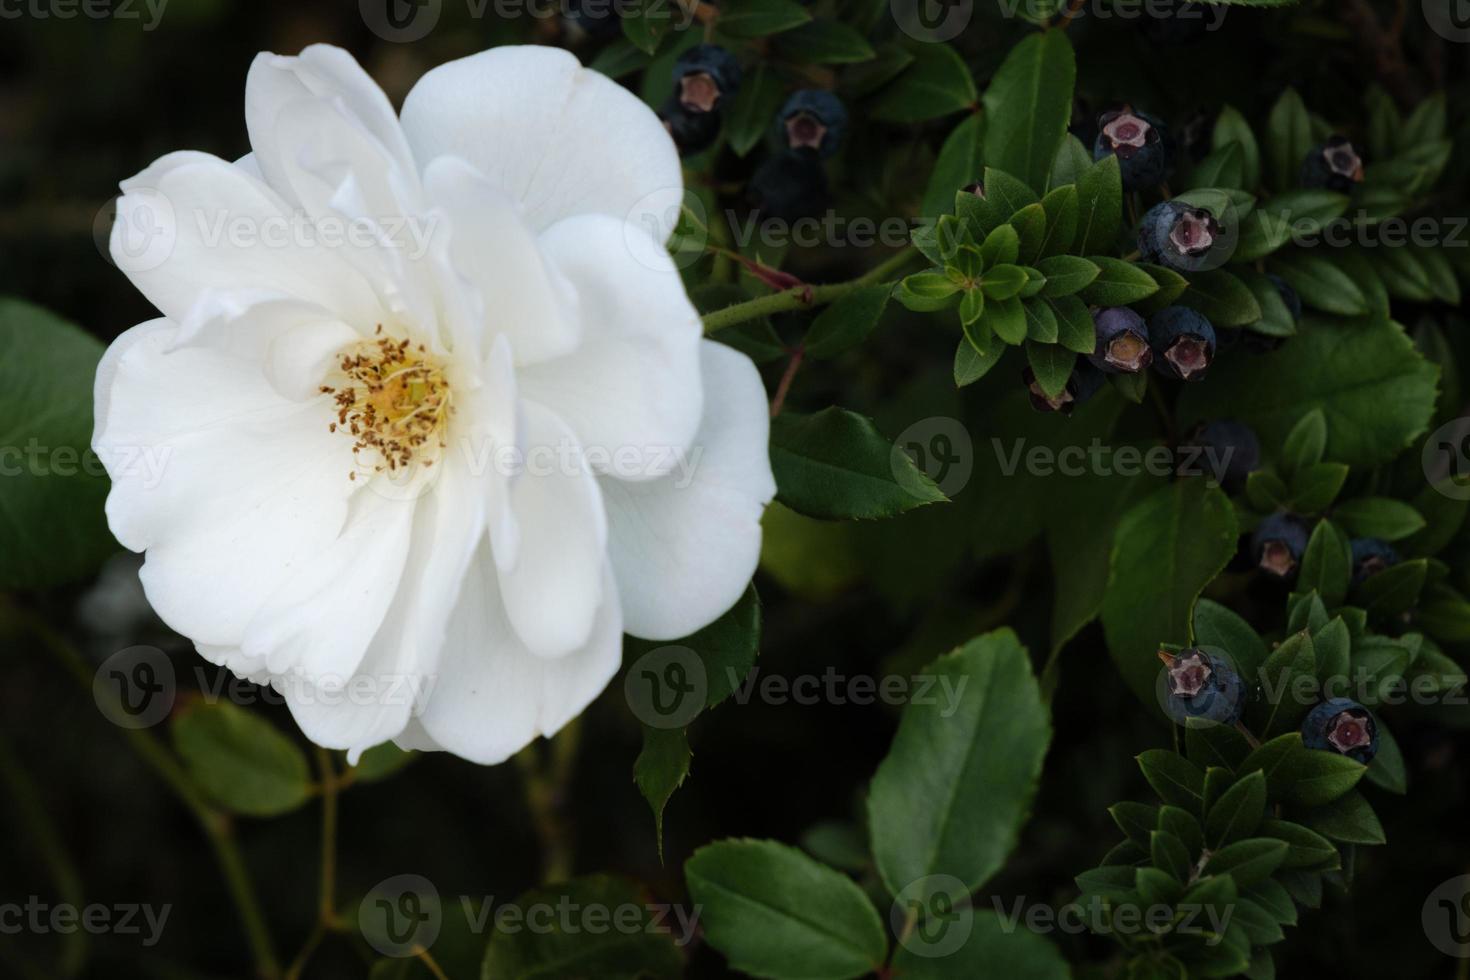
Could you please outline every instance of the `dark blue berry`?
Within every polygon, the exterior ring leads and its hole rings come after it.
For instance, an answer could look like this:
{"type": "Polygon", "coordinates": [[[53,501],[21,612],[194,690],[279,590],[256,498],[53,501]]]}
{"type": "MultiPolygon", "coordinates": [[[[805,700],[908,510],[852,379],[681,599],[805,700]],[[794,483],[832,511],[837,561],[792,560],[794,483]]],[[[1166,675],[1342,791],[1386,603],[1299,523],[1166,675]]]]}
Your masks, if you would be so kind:
{"type": "Polygon", "coordinates": [[[737,92],[741,78],[741,69],[734,55],[720,46],[700,43],[679,55],[673,69],[674,94],[689,112],[710,112],[721,108],[737,92]]]}
{"type": "Polygon", "coordinates": [[[714,112],[692,112],[686,109],[677,96],[671,95],[659,109],[658,114],[683,157],[699,153],[713,145],[721,126],[721,114],[714,112]]]}
{"type": "Polygon", "coordinates": [[[1138,237],[1139,252],[1143,261],[1162,265],[1180,271],[1196,271],[1204,267],[1211,251],[1221,240],[1224,229],[1210,211],[1191,207],[1179,201],[1172,200],[1159,203],[1146,212],[1139,226],[1138,237]]]}
{"type": "Polygon", "coordinates": [[[1302,163],[1300,180],[1303,186],[1309,188],[1321,188],[1346,193],[1363,180],[1363,162],[1353,145],[1346,137],[1335,135],[1313,148],[1302,163]]]}
{"type": "Polygon", "coordinates": [[[1294,574],[1308,543],[1309,533],[1305,524],[1297,517],[1284,513],[1277,513],[1264,518],[1257,527],[1251,538],[1252,557],[1258,567],[1271,574],[1284,579],[1294,574]]]}
{"type": "Polygon", "coordinates": [[[1257,436],[1249,426],[1235,420],[1219,420],[1200,424],[1185,444],[1203,450],[1204,458],[1196,459],[1196,465],[1214,467],[1212,471],[1226,490],[1233,493],[1242,490],[1250,473],[1258,468],[1260,460],[1260,446],[1257,436]]]}
{"type": "Polygon", "coordinates": [[[1318,704],[1306,715],[1301,730],[1304,745],[1309,749],[1334,752],[1351,758],[1365,765],[1372,761],[1378,751],[1380,740],[1377,723],[1371,713],[1359,703],[1346,698],[1334,698],[1318,704]]]}
{"type": "Polygon", "coordinates": [[[1092,364],[1105,373],[1136,373],[1147,368],[1152,360],[1153,354],[1149,346],[1148,329],[1142,317],[1127,307],[1101,308],[1093,314],[1095,328],[1095,349],[1088,357],[1092,364]]]}
{"type": "Polygon", "coordinates": [[[1148,321],[1150,343],[1155,353],[1154,367],[1162,373],[1189,381],[1202,379],[1214,357],[1216,349],[1216,335],[1212,324],[1200,313],[1187,307],[1171,306],[1157,312],[1148,321]]]}
{"type": "Polygon", "coordinates": [[[1155,187],[1164,180],[1169,165],[1170,145],[1165,127],[1156,118],[1126,106],[1103,113],[1098,122],[1099,129],[1093,147],[1094,160],[1101,160],[1111,154],[1118,157],[1123,189],[1128,190],[1141,190],[1155,187]]]}
{"type": "Polygon", "coordinates": [[[1353,583],[1360,583],[1370,576],[1398,563],[1399,557],[1395,549],[1385,542],[1376,538],[1357,538],[1350,541],[1353,583]]]}
{"type": "Polygon", "coordinates": [[[826,90],[807,89],[795,92],[787,100],[778,114],[779,142],[790,150],[809,149],[825,159],[835,153],[844,135],[848,119],[847,111],[841,100],[826,90]]]}
{"type": "Polygon", "coordinates": [[[1103,373],[1084,361],[1078,361],[1062,392],[1055,396],[1048,395],[1038,383],[1034,372],[1029,366],[1023,369],[1022,379],[1027,388],[1033,408],[1042,412],[1060,412],[1065,415],[1070,415],[1076,406],[1086,402],[1106,383],[1103,373]]]}
{"type": "Polygon", "coordinates": [[[1223,656],[1198,648],[1190,648],[1173,655],[1161,650],[1158,655],[1164,666],[1161,682],[1165,712],[1175,721],[1183,725],[1188,719],[1198,719],[1223,724],[1232,724],[1240,718],[1246,703],[1245,685],[1234,666],[1223,656]]]}
{"type": "Polygon", "coordinates": [[[746,194],[748,202],[761,218],[788,221],[819,215],[828,206],[828,181],[821,161],[810,151],[784,151],[767,158],[755,172],[747,186],[746,194]]]}
{"type": "Polygon", "coordinates": [[[1294,288],[1278,275],[1268,273],[1267,278],[1275,287],[1289,311],[1294,322],[1299,321],[1302,314],[1302,303],[1299,295],[1294,288]]]}

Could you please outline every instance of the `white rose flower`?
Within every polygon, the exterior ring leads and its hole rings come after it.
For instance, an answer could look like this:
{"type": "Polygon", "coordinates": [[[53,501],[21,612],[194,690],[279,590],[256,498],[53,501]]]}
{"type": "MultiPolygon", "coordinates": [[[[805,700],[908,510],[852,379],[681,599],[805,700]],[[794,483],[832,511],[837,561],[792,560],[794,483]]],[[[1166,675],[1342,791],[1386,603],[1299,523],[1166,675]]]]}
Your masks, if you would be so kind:
{"type": "Polygon", "coordinates": [[[112,343],[97,372],[94,445],[114,480],[106,511],[117,539],[147,556],[141,575],[150,603],[210,661],[279,690],[308,738],[355,754],[390,739],[407,748],[443,749],[479,763],[496,763],[578,715],[618,671],[623,632],[660,641],[684,636],[714,621],[740,598],[758,562],[762,508],[773,497],[765,390],[752,363],[731,349],[708,341],[664,246],[683,194],[679,156],[656,115],[632,94],[558,49],[506,46],[441,66],[420,79],[397,117],[384,94],[344,50],[314,45],[297,57],[259,55],[246,79],[246,118],[253,154],[233,163],[195,151],[169,154],[124,184],[111,244],[115,260],[164,317],[134,327],[112,343]]]}

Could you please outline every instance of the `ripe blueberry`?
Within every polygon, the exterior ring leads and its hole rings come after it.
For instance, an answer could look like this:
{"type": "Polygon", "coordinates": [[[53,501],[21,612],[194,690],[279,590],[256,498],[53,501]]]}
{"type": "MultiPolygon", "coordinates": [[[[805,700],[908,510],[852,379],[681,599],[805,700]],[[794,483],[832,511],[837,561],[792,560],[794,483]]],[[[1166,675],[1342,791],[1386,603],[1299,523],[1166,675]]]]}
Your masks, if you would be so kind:
{"type": "Polygon", "coordinates": [[[784,151],[767,158],[752,176],[746,190],[747,202],[764,218],[791,221],[816,216],[826,209],[828,200],[828,182],[823,166],[817,157],[809,151],[784,151]]]}
{"type": "Polygon", "coordinates": [[[1305,524],[1295,516],[1278,512],[1263,519],[1252,535],[1251,544],[1252,555],[1257,566],[1275,576],[1285,579],[1294,573],[1306,548],[1309,535],[1305,524]]]}
{"type": "Polygon", "coordinates": [[[1199,424],[1183,445],[1198,448],[1203,451],[1203,458],[1197,459],[1194,465],[1215,467],[1212,471],[1226,490],[1233,493],[1242,490],[1250,473],[1259,467],[1260,447],[1257,436],[1249,426],[1234,420],[1219,420],[1199,424]]]}
{"type": "Polygon", "coordinates": [[[1029,366],[1023,369],[1022,379],[1028,390],[1033,408],[1042,412],[1059,412],[1069,416],[1076,406],[1086,402],[1099,390],[1105,381],[1103,373],[1085,362],[1079,360],[1061,393],[1055,396],[1047,395],[1039,384],[1033,371],[1029,366]]]}
{"type": "Polygon", "coordinates": [[[1360,583],[1367,578],[1399,562],[1399,555],[1388,543],[1376,538],[1357,538],[1350,541],[1353,583],[1360,583]]]}
{"type": "Polygon", "coordinates": [[[660,108],[658,114],[682,156],[691,156],[709,148],[715,141],[721,127],[721,114],[716,112],[697,112],[688,110],[676,95],[671,95],[660,108]]]}
{"type": "Polygon", "coordinates": [[[1302,303],[1299,295],[1294,288],[1278,275],[1268,273],[1267,278],[1275,287],[1290,312],[1293,322],[1299,321],[1302,314],[1302,303]]]}
{"type": "Polygon", "coordinates": [[[1146,262],[1158,264],[1180,271],[1193,271],[1201,267],[1204,258],[1221,238],[1223,230],[1218,221],[1209,211],[1192,207],[1177,201],[1171,200],[1159,203],[1146,212],[1139,226],[1138,241],[1140,256],[1146,262]]]}
{"type": "Polygon", "coordinates": [[[1213,326],[1203,315],[1188,307],[1172,306],[1156,312],[1148,321],[1149,338],[1155,354],[1154,367],[1162,373],[1189,381],[1202,379],[1214,356],[1216,348],[1216,336],[1213,326]]]}
{"type": "Polygon", "coordinates": [[[677,99],[689,112],[710,112],[719,108],[734,95],[740,84],[741,70],[738,62],[733,54],[720,46],[700,43],[680,55],[673,68],[673,80],[677,99]]]}
{"type": "Polygon", "coordinates": [[[1311,150],[1303,162],[1300,179],[1303,186],[1310,188],[1323,188],[1344,193],[1351,191],[1354,185],[1364,180],[1363,163],[1352,143],[1346,137],[1335,135],[1311,150]]]}
{"type": "Polygon", "coordinates": [[[1093,316],[1095,327],[1095,350],[1088,357],[1092,364],[1106,373],[1136,373],[1147,368],[1152,360],[1153,354],[1149,347],[1147,326],[1140,315],[1126,307],[1098,309],[1093,316]]]}
{"type": "Polygon", "coordinates": [[[1098,121],[1099,130],[1093,146],[1094,160],[1101,160],[1109,154],[1116,155],[1119,162],[1123,189],[1128,190],[1150,189],[1162,182],[1167,172],[1171,147],[1165,127],[1155,118],[1125,105],[1101,115],[1098,121]]]}
{"type": "Polygon", "coordinates": [[[1304,744],[1309,749],[1335,752],[1349,757],[1365,765],[1372,761],[1378,750],[1380,738],[1376,721],[1369,711],[1360,704],[1347,698],[1334,698],[1318,704],[1306,716],[1301,729],[1304,744]]]}
{"type": "Polygon", "coordinates": [[[1231,725],[1240,718],[1245,706],[1245,686],[1234,666],[1221,656],[1214,656],[1201,648],[1190,648],[1173,655],[1161,650],[1158,655],[1164,666],[1164,707],[1169,717],[1181,724],[1192,718],[1231,725]]]}
{"type": "Polygon", "coordinates": [[[823,90],[807,89],[795,92],[788,98],[778,115],[779,136],[781,144],[792,150],[806,149],[814,151],[822,158],[830,157],[836,150],[843,136],[847,123],[847,111],[841,100],[830,92],[823,90]]]}

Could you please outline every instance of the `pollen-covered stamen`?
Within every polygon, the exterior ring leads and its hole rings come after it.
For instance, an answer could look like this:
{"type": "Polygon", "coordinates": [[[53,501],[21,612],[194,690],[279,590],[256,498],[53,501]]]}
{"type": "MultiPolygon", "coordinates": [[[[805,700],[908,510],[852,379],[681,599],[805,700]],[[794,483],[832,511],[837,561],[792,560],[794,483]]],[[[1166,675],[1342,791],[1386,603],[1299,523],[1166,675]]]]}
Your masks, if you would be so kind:
{"type": "Polygon", "coordinates": [[[375,472],[396,471],[417,462],[430,467],[446,445],[443,429],[452,410],[451,391],[440,366],[422,344],[412,345],[410,340],[385,338],[379,325],[377,338],[343,352],[337,365],[338,385],[323,384],[319,391],[332,397],[338,413],[329,427],[334,432],[342,431],[354,438],[353,452],[364,466],[375,472]]]}

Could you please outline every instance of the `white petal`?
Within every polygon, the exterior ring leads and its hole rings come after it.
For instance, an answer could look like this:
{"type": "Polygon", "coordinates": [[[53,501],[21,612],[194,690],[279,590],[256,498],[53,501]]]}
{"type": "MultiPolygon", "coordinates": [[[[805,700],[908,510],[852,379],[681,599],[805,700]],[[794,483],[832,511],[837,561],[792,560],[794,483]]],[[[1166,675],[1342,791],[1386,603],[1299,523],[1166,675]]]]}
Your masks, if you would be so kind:
{"type": "Polygon", "coordinates": [[[585,645],[602,598],[602,573],[606,544],[606,517],[596,479],[582,457],[574,434],[553,412],[533,401],[522,403],[525,428],[523,470],[511,479],[509,502],[519,539],[514,565],[500,572],[499,580],[508,619],[526,647],[544,656],[560,656],[585,645]]]}
{"type": "Polygon", "coordinates": [[[601,482],[609,514],[609,553],[622,599],[627,633],[658,641],[688,636],[719,617],[740,598],[758,564],[761,542],[761,515],[775,492],[768,451],[769,416],[765,392],[758,372],[747,357],[723,345],[708,340],[702,344],[702,361],[706,391],[704,420],[681,470],[652,482],[630,482],[604,477],[601,482]]]}
{"type": "Polygon", "coordinates": [[[697,429],[703,403],[698,358],[702,324],[666,251],[653,249],[658,261],[635,258],[627,239],[643,233],[606,216],[583,216],[560,222],[540,236],[545,254],[578,292],[584,341],[572,355],[521,368],[520,383],[524,394],[549,406],[570,424],[589,451],[605,453],[609,461],[593,456],[597,468],[632,479],[660,476],[673,465],[672,453],[686,448],[697,429]]]}
{"type": "Polygon", "coordinates": [[[167,155],[124,184],[109,245],[115,262],[150,301],[191,335],[202,322],[225,313],[237,314],[258,301],[292,299],[313,303],[362,330],[382,321],[383,311],[370,287],[341,256],[324,247],[298,244],[290,232],[292,219],[285,201],[242,168],[206,154],[187,152],[167,155]]]}
{"type": "Polygon", "coordinates": [[[683,187],[678,151],[655,113],[632,93],[600,73],[584,69],[569,52],[542,46],[501,46],[437,67],[420,79],[405,101],[401,122],[421,168],[440,155],[461,156],[520,203],[530,227],[540,230],[570,215],[602,213],[635,223],[663,243],[677,220],[683,187]]]}
{"type": "Polygon", "coordinates": [[[496,591],[493,562],[488,550],[482,548],[467,576],[459,605],[455,609],[429,702],[399,743],[416,748],[442,748],[471,761],[489,765],[504,761],[539,736],[550,736],[586,709],[615,675],[621,663],[622,631],[618,597],[610,574],[603,570],[603,602],[584,645],[562,657],[547,660],[522,646],[496,591]]]}
{"type": "Polygon", "coordinates": [[[246,81],[245,116],[257,167],[277,189],[285,194],[292,184],[285,171],[296,147],[280,141],[275,127],[284,106],[291,101],[314,96],[339,103],[345,113],[353,117],[407,173],[413,170],[413,159],[394,111],[381,89],[347,52],[337,47],[319,44],[306,47],[298,57],[261,53],[252,63],[246,81]]]}

